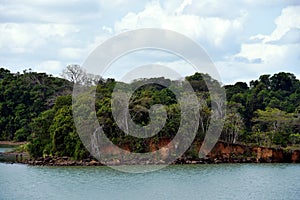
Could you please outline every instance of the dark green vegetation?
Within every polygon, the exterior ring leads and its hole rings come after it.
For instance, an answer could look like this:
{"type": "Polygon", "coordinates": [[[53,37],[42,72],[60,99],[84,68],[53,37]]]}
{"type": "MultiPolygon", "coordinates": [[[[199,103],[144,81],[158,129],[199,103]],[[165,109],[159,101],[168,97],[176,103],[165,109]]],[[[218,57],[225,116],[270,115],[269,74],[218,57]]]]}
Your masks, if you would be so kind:
{"type": "MultiPolygon", "coordinates": [[[[163,104],[167,112],[167,119],[164,128],[155,136],[145,139],[136,138],[125,134],[117,125],[113,118],[111,108],[111,97],[116,81],[112,79],[104,80],[86,73],[76,66],[69,66],[64,72],[66,79],[57,78],[46,74],[28,71],[14,74],[2,68],[0,70],[0,83],[1,87],[0,96],[0,140],[29,141],[26,147],[32,157],[47,155],[70,156],[78,160],[89,156],[76,132],[72,116],[72,83],[89,85],[96,88],[96,110],[99,121],[108,137],[117,145],[124,146],[135,152],[146,152],[151,150],[148,145],[150,140],[158,143],[161,139],[173,138],[176,134],[180,125],[180,107],[173,92],[169,89],[159,84],[148,84],[136,90],[130,100],[129,111],[134,122],[143,126],[150,123],[148,109],[155,104],[163,104]]],[[[296,147],[300,144],[300,81],[292,74],[283,72],[273,75],[261,75],[258,80],[251,81],[249,86],[242,82],[225,86],[227,97],[227,110],[221,140],[231,143],[241,142],[267,146],[296,147]]],[[[210,121],[212,103],[206,86],[205,81],[218,86],[218,83],[207,75],[197,73],[186,78],[192,86],[198,97],[201,106],[198,132],[196,138],[197,142],[203,140],[210,121]]],[[[180,81],[173,81],[162,78],[155,78],[156,82],[161,81],[180,87],[180,81]]],[[[136,80],[132,85],[137,84],[140,80],[136,80]]]]}
{"type": "Polygon", "coordinates": [[[29,125],[32,120],[37,117],[43,112],[53,107],[56,97],[70,93],[72,89],[70,82],[60,78],[53,77],[43,73],[38,73],[25,70],[24,69],[23,74],[18,73],[14,74],[7,70],[0,67],[0,140],[6,140],[25,141],[32,132],[31,128],[29,125]]]}

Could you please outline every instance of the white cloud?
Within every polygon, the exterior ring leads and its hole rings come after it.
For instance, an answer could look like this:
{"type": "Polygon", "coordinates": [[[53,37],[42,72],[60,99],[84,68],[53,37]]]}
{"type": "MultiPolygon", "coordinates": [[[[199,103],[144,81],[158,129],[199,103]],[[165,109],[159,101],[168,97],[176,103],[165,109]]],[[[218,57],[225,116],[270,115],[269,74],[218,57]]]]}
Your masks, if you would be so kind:
{"type": "Polygon", "coordinates": [[[281,15],[275,20],[276,26],[273,32],[269,35],[257,35],[249,38],[255,42],[241,44],[241,52],[234,56],[237,57],[243,57],[251,60],[259,58],[266,64],[271,64],[276,66],[285,64],[288,65],[291,61],[299,64],[299,58],[294,52],[299,52],[300,44],[299,45],[300,37],[300,6],[291,6],[283,9],[281,15]],[[282,41],[279,44],[278,41],[282,41]]]}
{"type": "Polygon", "coordinates": [[[274,42],[272,43],[279,44],[294,44],[298,43],[299,45],[300,41],[300,28],[292,28],[281,37],[280,40],[274,42]]]}
{"type": "Polygon", "coordinates": [[[63,40],[67,35],[73,32],[76,32],[77,30],[74,26],[70,25],[60,24],[28,24],[6,23],[0,23],[0,49],[7,51],[11,51],[12,53],[16,53],[33,52],[43,45],[49,45],[52,39],[56,40],[60,38],[63,40]]]}
{"type": "Polygon", "coordinates": [[[189,5],[191,5],[193,1],[191,0],[184,0],[180,5],[175,11],[175,14],[181,14],[185,8],[189,5]]]}
{"type": "MultiPolygon", "coordinates": [[[[152,1],[146,5],[143,11],[136,13],[131,12],[115,23],[114,28],[116,32],[120,32],[140,28],[146,28],[151,27],[162,28],[176,31],[185,35],[197,41],[210,51],[213,52],[212,49],[215,51],[227,52],[231,50],[239,38],[238,36],[243,30],[244,19],[247,16],[245,12],[240,13],[240,15],[233,19],[226,19],[219,17],[204,17],[196,15],[186,14],[182,13],[185,8],[193,2],[189,1],[184,1],[176,6],[178,7],[171,13],[164,9],[158,1],[152,1]]],[[[175,8],[173,3],[172,7],[175,8]]]]}
{"type": "Polygon", "coordinates": [[[214,0],[203,0],[199,1],[195,0],[190,5],[186,7],[185,12],[188,13],[195,15],[209,17],[219,17],[228,19],[232,19],[237,17],[241,15],[241,12],[245,12],[242,6],[240,1],[227,0],[226,3],[224,1],[214,0]]]}
{"type": "MultiPolygon", "coordinates": [[[[77,0],[48,0],[44,1],[34,0],[23,1],[19,0],[1,2],[0,9],[0,54],[1,66],[9,66],[14,69],[18,66],[24,66],[46,71],[50,73],[59,74],[64,66],[73,63],[82,64],[84,60],[94,48],[110,37],[123,31],[146,27],[171,29],[188,36],[204,47],[216,63],[225,82],[227,83],[242,79],[247,80],[257,78],[260,73],[273,73],[279,71],[290,71],[300,75],[299,69],[300,35],[300,4],[298,0],[243,0],[239,1],[231,0],[224,1],[214,0],[118,0],[114,1],[106,0],[89,0],[84,2],[77,0]]],[[[168,64],[179,70],[183,74],[193,73],[185,67],[180,61],[173,61],[163,58],[157,63],[158,58],[154,63],[168,64]]],[[[117,69],[111,74],[128,69],[122,66],[122,70],[117,69]]],[[[139,64],[144,58],[143,56],[137,59],[139,64]]],[[[130,60],[126,60],[126,64],[130,65],[130,60]]]]}
{"type": "Polygon", "coordinates": [[[99,0],[100,5],[103,7],[108,8],[106,7],[114,8],[128,5],[131,2],[127,0],[113,0],[115,1],[107,0],[99,0]]]}
{"type": "Polygon", "coordinates": [[[59,50],[59,53],[62,58],[69,59],[77,59],[81,56],[83,52],[82,52],[83,50],[79,48],[73,48],[67,47],[69,48],[63,48],[59,50]]]}
{"type": "Polygon", "coordinates": [[[279,60],[282,60],[290,48],[290,46],[281,46],[269,44],[260,43],[257,43],[253,44],[242,44],[241,52],[234,57],[243,57],[252,60],[260,58],[264,63],[266,63],[270,64],[279,60]]]}
{"type": "Polygon", "coordinates": [[[51,60],[46,60],[48,61],[44,61],[40,63],[35,67],[32,69],[39,72],[43,72],[57,76],[59,76],[62,71],[62,69],[66,66],[62,66],[64,65],[59,61],[51,60]]]}
{"type": "Polygon", "coordinates": [[[300,59],[299,55],[300,49],[300,6],[290,6],[283,9],[280,16],[275,19],[274,21],[276,25],[275,29],[268,35],[258,34],[249,38],[249,42],[242,43],[240,52],[232,56],[229,56],[228,59],[218,63],[219,68],[227,80],[237,81],[242,79],[247,80],[253,79],[255,75],[257,79],[259,75],[268,73],[269,74],[285,71],[294,73],[299,77],[300,73],[299,71],[300,59]],[[226,69],[230,69],[231,73],[225,73],[226,69]]]}
{"type": "Polygon", "coordinates": [[[283,37],[290,31],[293,29],[300,29],[300,6],[290,6],[288,7],[283,9],[281,15],[275,20],[276,28],[272,33],[271,35],[259,35],[255,38],[259,38],[263,39],[264,44],[265,43],[277,41],[281,39],[283,37]]]}
{"type": "Polygon", "coordinates": [[[257,72],[259,71],[256,69],[263,69],[259,67],[254,67],[253,64],[245,63],[240,63],[232,61],[217,61],[219,62],[215,62],[216,67],[219,72],[221,78],[221,82],[225,84],[233,84],[238,81],[248,82],[258,77],[259,76],[261,71],[257,72]]]}
{"type": "Polygon", "coordinates": [[[100,4],[97,0],[89,0],[84,2],[77,0],[68,0],[64,1],[56,0],[47,0],[43,1],[35,0],[28,0],[24,1],[18,0],[10,1],[1,2],[0,9],[0,21],[4,22],[19,23],[57,23],[80,24],[84,23],[89,20],[91,21],[97,19],[101,19],[100,4]]]}
{"type": "Polygon", "coordinates": [[[183,77],[196,73],[197,71],[193,66],[186,62],[182,60],[175,60],[177,61],[165,62],[157,62],[157,64],[161,65],[166,66],[175,71],[182,77],[183,77]]]}
{"type": "Polygon", "coordinates": [[[269,59],[262,62],[249,62],[234,60],[221,61],[215,62],[215,66],[216,65],[222,80],[226,84],[232,84],[238,81],[248,82],[252,80],[258,79],[260,75],[265,74],[272,74],[280,72],[289,72],[295,74],[300,79],[299,65],[300,61],[298,52],[300,52],[300,46],[295,45],[291,47],[286,47],[283,49],[274,46],[270,47],[270,46],[266,48],[268,52],[265,57],[269,59]],[[273,54],[272,50],[275,50],[273,54]],[[278,57],[275,56],[278,55],[278,57]]]}
{"type": "Polygon", "coordinates": [[[291,6],[282,10],[282,13],[275,21],[277,27],[269,37],[266,37],[264,42],[268,42],[275,41],[279,40],[284,36],[290,31],[293,29],[300,29],[300,6],[291,6]]]}

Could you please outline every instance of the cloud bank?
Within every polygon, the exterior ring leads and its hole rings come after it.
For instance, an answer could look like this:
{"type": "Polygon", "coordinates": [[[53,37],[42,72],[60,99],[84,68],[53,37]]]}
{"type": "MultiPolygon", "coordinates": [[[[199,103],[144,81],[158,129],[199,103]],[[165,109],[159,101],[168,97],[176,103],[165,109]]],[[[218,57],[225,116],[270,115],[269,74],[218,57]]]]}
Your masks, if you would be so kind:
{"type": "MultiPolygon", "coordinates": [[[[89,0],[84,2],[77,0],[63,1],[51,0],[41,1],[33,0],[23,1],[3,1],[0,6],[0,65],[15,71],[21,71],[26,68],[59,75],[65,66],[73,63],[82,64],[92,50],[104,40],[124,31],[140,28],[162,28],[176,31],[189,37],[201,45],[211,57],[218,69],[224,83],[232,83],[236,81],[247,81],[258,78],[260,74],[265,73],[269,74],[284,71],[293,72],[299,79],[300,75],[300,6],[299,1],[293,0],[282,1],[280,0],[270,1],[247,0],[237,1],[230,0],[226,1],[208,0],[199,1],[187,0],[146,1],[136,0],[111,1],[103,0],[89,0]]],[[[193,71],[186,68],[180,60],[174,59],[170,60],[165,56],[145,53],[139,54],[139,58],[131,56],[123,64],[123,72],[133,64],[146,64],[142,62],[162,63],[178,69],[183,75],[189,75],[193,71]]],[[[110,71],[110,75],[121,76],[120,71],[110,71]]]]}

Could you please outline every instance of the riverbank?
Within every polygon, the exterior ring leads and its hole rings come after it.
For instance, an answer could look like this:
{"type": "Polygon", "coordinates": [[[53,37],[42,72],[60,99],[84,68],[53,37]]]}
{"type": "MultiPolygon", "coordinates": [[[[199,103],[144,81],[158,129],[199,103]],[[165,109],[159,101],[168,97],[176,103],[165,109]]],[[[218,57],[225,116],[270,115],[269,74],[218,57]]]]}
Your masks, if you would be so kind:
{"type": "Polygon", "coordinates": [[[29,160],[30,158],[29,154],[22,149],[19,149],[20,146],[25,144],[28,142],[20,142],[4,141],[0,141],[0,162],[8,162],[10,163],[21,162],[21,163],[25,161],[25,160],[29,160]]]}
{"type": "MultiPolygon", "coordinates": [[[[230,144],[219,141],[215,146],[209,154],[204,158],[198,158],[198,153],[202,143],[196,143],[182,156],[171,164],[210,164],[233,163],[300,163],[300,150],[288,150],[281,148],[270,148],[266,147],[250,146],[242,144],[230,144]]],[[[31,165],[46,166],[100,166],[104,165],[104,164],[92,158],[93,157],[81,160],[75,160],[69,157],[46,156],[35,159],[30,159],[28,154],[12,153],[2,153],[2,155],[10,156],[11,159],[15,158],[15,162],[20,163],[31,165]],[[22,155],[22,158],[19,156],[22,155]]],[[[129,165],[166,164],[163,158],[169,155],[158,155],[158,158],[154,161],[151,162],[146,160],[136,160],[128,162],[125,162],[118,159],[113,159],[106,163],[106,165],[129,165]]]]}
{"type": "Polygon", "coordinates": [[[26,144],[28,142],[19,142],[5,141],[0,141],[0,145],[3,146],[17,146],[26,144]]]}
{"type": "Polygon", "coordinates": [[[24,152],[20,153],[21,152],[0,152],[0,162],[15,163],[22,163],[26,164],[29,159],[30,161],[30,157],[28,153],[24,152]]]}

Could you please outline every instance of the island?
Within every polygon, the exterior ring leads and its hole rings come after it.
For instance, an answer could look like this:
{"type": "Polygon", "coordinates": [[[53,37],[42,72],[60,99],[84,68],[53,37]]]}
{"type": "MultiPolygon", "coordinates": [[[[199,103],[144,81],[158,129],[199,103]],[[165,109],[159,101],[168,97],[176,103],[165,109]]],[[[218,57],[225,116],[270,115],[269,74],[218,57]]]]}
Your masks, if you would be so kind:
{"type": "MultiPolygon", "coordinates": [[[[155,84],[147,84],[137,88],[130,98],[129,113],[132,120],[140,126],[145,126],[150,123],[149,109],[152,105],[159,104],[163,105],[167,114],[165,125],[156,135],[146,138],[139,138],[126,134],[117,124],[112,113],[111,104],[112,94],[116,84],[135,87],[147,79],[134,80],[130,83],[123,83],[111,78],[105,78],[86,73],[79,65],[70,65],[63,72],[64,78],[55,77],[51,75],[25,70],[21,73],[11,73],[8,69],[0,68],[0,83],[1,87],[0,98],[0,141],[18,142],[18,146],[14,151],[15,162],[37,165],[54,165],[58,166],[73,165],[88,166],[101,165],[85,147],[76,131],[73,118],[72,107],[72,90],[74,84],[81,84],[96,89],[96,98],[95,107],[97,118],[107,137],[116,145],[129,152],[142,153],[153,152],[169,144],[176,135],[180,125],[180,107],[172,88],[163,85],[167,84],[179,88],[182,84],[182,80],[172,80],[161,77],[151,78],[155,84]],[[160,82],[165,84],[156,84],[160,82]]],[[[187,151],[172,164],[230,163],[241,163],[280,162],[295,163],[300,162],[300,82],[293,73],[281,72],[273,75],[265,74],[249,83],[239,82],[232,85],[222,85],[207,74],[196,73],[185,78],[196,94],[200,108],[199,126],[195,138],[187,151]],[[211,106],[217,102],[212,101],[207,84],[213,85],[226,91],[226,102],[223,106],[226,110],[223,123],[223,129],[217,142],[212,150],[205,157],[199,158],[199,151],[210,123],[212,113],[211,106]]],[[[157,156],[157,160],[151,164],[164,164],[164,157],[168,156],[168,152],[157,156]]],[[[139,161],[125,164],[150,164],[145,161],[139,161]]],[[[115,159],[111,164],[116,165],[121,164],[121,160],[115,159]]],[[[1,153],[0,157],[6,155],[13,153],[1,153]]]]}

